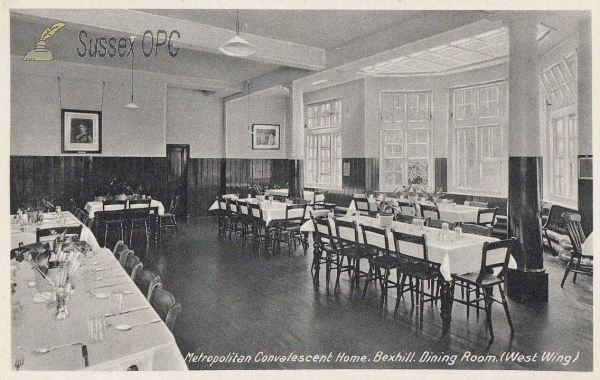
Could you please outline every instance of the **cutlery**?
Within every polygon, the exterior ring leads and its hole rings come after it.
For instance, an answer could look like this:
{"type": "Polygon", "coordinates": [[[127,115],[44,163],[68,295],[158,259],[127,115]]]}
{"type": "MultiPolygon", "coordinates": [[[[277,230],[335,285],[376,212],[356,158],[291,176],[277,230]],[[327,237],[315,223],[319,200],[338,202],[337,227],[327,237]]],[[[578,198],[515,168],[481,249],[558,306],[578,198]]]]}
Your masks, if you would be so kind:
{"type": "Polygon", "coordinates": [[[118,268],[118,266],[109,266],[111,267],[100,268],[96,269],[97,272],[106,270],[118,268]]]}
{"type": "Polygon", "coordinates": [[[96,289],[102,288],[115,286],[124,284],[128,284],[131,282],[119,282],[121,283],[117,283],[106,285],[96,287],[96,289]]]}
{"type": "Polygon", "coordinates": [[[130,330],[134,327],[150,324],[156,323],[161,321],[161,319],[159,317],[148,322],[146,322],[130,325],[124,324],[115,326],[115,329],[121,331],[126,331],[130,330]]]}
{"type": "Polygon", "coordinates": [[[105,317],[110,317],[118,315],[124,314],[135,311],[146,309],[150,307],[151,306],[141,306],[143,307],[134,308],[127,310],[125,310],[119,313],[116,313],[106,314],[105,317]]]}
{"type": "Polygon", "coordinates": [[[83,343],[76,342],[75,343],[71,343],[55,346],[54,346],[47,348],[39,348],[34,351],[37,353],[44,354],[54,349],[71,346],[78,345],[82,344],[83,343]]]}
{"type": "Polygon", "coordinates": [[[20,367],[24,364],[24,356],[22,355],[18,355],[16,359],[14,364],[16,368],[17,372],[18,371],[20,367]]]}

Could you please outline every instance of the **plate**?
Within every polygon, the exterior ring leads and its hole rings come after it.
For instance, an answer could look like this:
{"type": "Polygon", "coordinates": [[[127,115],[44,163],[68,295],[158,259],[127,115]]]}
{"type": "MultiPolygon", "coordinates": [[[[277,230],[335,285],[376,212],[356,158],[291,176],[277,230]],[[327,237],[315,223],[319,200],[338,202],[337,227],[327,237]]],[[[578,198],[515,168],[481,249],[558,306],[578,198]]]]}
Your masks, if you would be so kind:
{"type": "Polygon", "coordinates": [[[44,293],[37,294],[33,297],[33,301],[36,303],[44,303],[48,301],[53,297],[52,293],[48,292],[42,292],[44,293]]]}
{"type": "Polygon", "coordinates": [[[105,299],[109,297],[109,294],[105,293],[99,293],[94,295],[96,296],[94,297],[101,299],[105,299]]]}

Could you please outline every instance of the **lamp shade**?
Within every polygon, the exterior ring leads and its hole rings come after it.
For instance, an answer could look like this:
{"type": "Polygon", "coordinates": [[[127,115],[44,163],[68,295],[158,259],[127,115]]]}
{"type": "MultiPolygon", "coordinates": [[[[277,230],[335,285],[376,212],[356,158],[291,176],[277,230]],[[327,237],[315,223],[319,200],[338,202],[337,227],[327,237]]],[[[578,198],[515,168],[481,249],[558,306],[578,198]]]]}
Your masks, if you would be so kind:
{"type": "Polygon", "coordinates": [[[242,38],[238,34],[231,39],[220,47],[219,50],[223,53],[227,55],[232,56],[244,57],[253,54],[255,50],[254,46],[249,43],[242,38]]]}
{"type": "Polygon", "coordinates": [[[133,102],[130,103],[124,106],[124,108],[137,109],[139,109],[139,106],[133,102]]]}

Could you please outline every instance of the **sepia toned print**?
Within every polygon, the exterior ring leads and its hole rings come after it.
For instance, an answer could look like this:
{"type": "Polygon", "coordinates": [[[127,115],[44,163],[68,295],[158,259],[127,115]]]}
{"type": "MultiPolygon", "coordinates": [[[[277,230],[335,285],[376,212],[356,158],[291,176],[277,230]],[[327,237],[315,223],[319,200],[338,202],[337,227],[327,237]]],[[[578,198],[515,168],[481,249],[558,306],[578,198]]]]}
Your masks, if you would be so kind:
{"type": "Polygon", "coordinates": [[[46,374],[51,371],[162,371],[190,372],[195,376],[226,376],[243,369],[243,376],[464,376],[584,375],[594,374],[594,205],[593,186],[595,66],[593,61],[600,4],[585,0],[557,4],[534,0],[528,10],[518,4],[390,3],[359,5],[349,3],[239,4],[218,8],[201,3],[171,7],[151,1],[143,9],[121,2],[111,8],[29,7],[9,2],[5,8],[10,44],[6,131],[8,208],[10,297],[10,371],[46,374]]]}

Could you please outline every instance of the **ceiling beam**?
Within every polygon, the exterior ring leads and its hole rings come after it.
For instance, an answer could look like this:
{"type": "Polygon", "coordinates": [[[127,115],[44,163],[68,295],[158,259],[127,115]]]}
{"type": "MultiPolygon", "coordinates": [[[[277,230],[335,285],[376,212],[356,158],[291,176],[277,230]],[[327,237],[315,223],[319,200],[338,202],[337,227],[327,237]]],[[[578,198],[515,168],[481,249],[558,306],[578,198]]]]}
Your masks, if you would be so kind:
{"type": "MultiPolygon", "coordinates": [[[[151,30],[155,36],[157,30],[165,30],[169,34],[174,30],[178,30],[180,37],[174,41],[177,47],[219,54],[223,54],[217,49],[235,35],[234,31],[188,21],[143,12],[135,10],[109,9],[19,9],[10,11],[30,18],[38,18],[55,21],[61,21],[67,24],[112,31],[118,35],[129,36],[135,36],[141,38],[146,30],[151,30]]],[[[316,71],[321,70],[325,68],[326,55],[324,50],[317,48],[249,34],[242,33],[239,35],[255,46],[256,50],[254,54],[244,59],[316,71]]]]}

